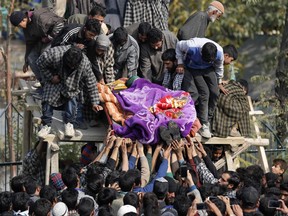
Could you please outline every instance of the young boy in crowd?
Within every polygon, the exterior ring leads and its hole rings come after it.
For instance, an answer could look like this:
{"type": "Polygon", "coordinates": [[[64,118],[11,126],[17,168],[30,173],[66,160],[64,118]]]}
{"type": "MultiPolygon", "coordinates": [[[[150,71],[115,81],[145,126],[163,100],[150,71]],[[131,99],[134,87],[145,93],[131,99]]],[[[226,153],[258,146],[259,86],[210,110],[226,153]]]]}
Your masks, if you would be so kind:
{"type": "Polygon", "coordinates": [[[177,62],[175,49],[171,48],[172,49],[167,49],[162,55],[161,57],[165,68],[164,71],[164,78],[162,84],[164,87],[174,90],[181,90],[181,86],[184,75],[183,73],[178,73],[176,72],[177,62]]]}
{"type": "Polygon", "coordinates": [[[281,176],[282,175],[284,174],[287,169],[287,165],[288,166],[286,161],[282,159],[278,158],[277,158],[273,160],[273,165],[271,169],[273,171],[271,172],[281,176]]]}

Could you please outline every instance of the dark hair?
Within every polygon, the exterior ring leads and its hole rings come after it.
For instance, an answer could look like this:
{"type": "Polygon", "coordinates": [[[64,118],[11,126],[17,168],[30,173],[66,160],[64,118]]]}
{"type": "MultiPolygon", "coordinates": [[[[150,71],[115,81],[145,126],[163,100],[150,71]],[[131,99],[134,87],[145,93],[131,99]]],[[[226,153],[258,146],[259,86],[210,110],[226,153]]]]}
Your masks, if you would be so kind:
{"type": "Polygon", "coordinates": [[[206,183],[208,184],[203,184],[199,189],[200,195],[201,193],[202,200],[204,200],[208,197],[210,196],[214,196],[223,195],[227,190],[227,188],[228,187],[217,184],[212,184],[206,183]]]}
{"type": "Polygon", "coordinates": [[[240,178],[237,172],[231,171],[225,171],[222,173],[225,173],[229,174],[230,178],[228,180],[228,184],[232,184],[233,185],[232,190],[234,190],[239,186],[240,182],[240,178]]]}
{"type": "Polygon", "coordinates": [[[178,213],[178,215],[187,215],[188,210],[192,203],[190,199],[186,196],[182,195],[177,195],[175,198],[175,200],[173,206],[176,210],[178,213]]]}
{"type": "Polygon", "coordinates": [[[45,186],[41,188],[40,193],[40,198],[44,198],[48,200],[52,203],[56,201],[57,196],[57,192],[55,188],[55,187],[49,185],[45,185],[45,186]]]}
{"type": "Polygon", "coordinates": [[[68,208],[68,210],[75,210],[76,208],[78,196],[78,191],[74,189],[67,189],[63,191],[61,195],[62,202],[65,203],[68,208]]]}
{"type": "Polygon", "coordinates": [[[166,50],[163,52],[163,53],[161,57],[162,61],[172,61],[172,62],[176,61],[176,54],[175,49],[171,48],[166,50]]]}
{"type": "Polygon", "coordinates": [[[121,171],[115,170],[114,170],[106,177],[105,182],[105,187],[109,187],[107,186],[111,185],[116,182],[119,182],[120,172],[121,171]]]}
{"type": "Polygon", "coordinates": [[[37,200],[36,199],[35,203],[33,203],[32,207],[34,215],[37,216],[47,216],[50,211],[51,211],[52,205],[50,201],[44,198],[41,198],[37,200]]]}
{"type": "Polygon", "coordinates": [[[97,35],[99,35],[101,31],[101,26],[100,22],[94,19],[87,19],[87,21],[86,21],[84,26],[85,30],[87,30],[97,35]]]}
{"type": "Polygon", "coordinates": [[[273,164],[278,165],[280,165],[280,168],[284,170],[284,173],[287,169],[287,165],[288,166],[286,161],[283,159],[277,158],[273,160],[273,164]]]}
{"type": "Polygon", "coordinates": [[[246,92],[247,95],[249,91],[249,85],[247,81],[248,80],[242,79],[237,80],[238,84],[239,82],[241,86],[243,86],[246,92]]]}
{"type": "MultiPolygon", "coordinates": [[[[226,209],[226,203],[225,205],[224,201],[220,200],[218,197],[210,201],[213,202],[220,211],[222,214],[223,215],[225,215],[226,209]]],[[[216,215],[213,211],[213,213],[208,211],[209,212],[208,214],[209,216],[213,216],[216,215]]]]}
{"type": "Polygon", "coordinates": [[[280,190],[283,190],[288,192],[288,184],[286,181],[284,184],[283,182],[280,186],[280,190]]]}
{"type": "Polygon", "coordinates": [[[276,213],[276,208],[270,208],[269,209],[268,204],[270,200],[276,201],[279,200],[275,197],[264,197],[260,199],[260,202],[259,209],[261,212],[262,213],[265,215],[274,215],[275,211],[276,213]]]}
{"type": "Polygon", "coordinates": [[[25,178],[24,189],[25,187],[25,192],[29,194],[30,195],[31,195],[35,194],[37,187],[38,186],[36,180],[30,176],[26,176],[25,178]]]}
{"type": "Polygon", "coordinates": [[[115,40],[116,44],[120,44],[124,42],[125,41],[127,41],[128,35],[128,34],[127,30],[123,27],[118,27],[113,33],[113,40],[115,40]]]}
{"type": "Polygon", "coordinates": [[[82,60],[83,57],[81,49],[80,49],[76,47],[73,46],[65,52],[63,56],[63,62],[70,67],[75,67],[79,65],[82,60]]]}
{"type": "Polygon", "coordinates": [[[29,205],[30,196],[25,192],[17,192],[12,195],[12,202],[13,210],[17,212],[18,211],[20,210],[21,212],[27,210],[29,205]]]}
{"type": "Polygon", "coordinates": [[[13,192],[17,193],[18,192],[24,192],[24,191],[25,175],[20,175],[13,177],[10,181],[10,186],[13,191],[13,192]]]}
{"type": "Polygon", "coordinates": [[[141,22],[139,25],[138,29],[138,33],[142,35],[147,35],[148,33],[151,29],[152,28],[150,23],[146,22],[141,22]]]}
{"type": "Polygon", "coordinates": [[[91,212],[94,211],[95,206],[94,205],[94,200],[93,202],[92,198],[88,197],[84,197],[80,199],[78,206],[78,212],[80,216],[90,216],[91,212]]]}
{"type": "Polygon", "coordinates": [[[100,207],[99,206],[98,212],[98,216],[114,216],[112,207],[107,205],[105,205],[100,207]]]}
{"type": "Polygon", "coordinates": [[[270,187],[276,187],[276,184],[279,176],[277,174],[270,172],[266,173],[265,172],[265,176],[268,189],[270,187]]]}
{"type": "Polygon", "coordinates": [[[137,209],[139,206],[139,199],[136,193],[132,192],[127,192],[129,193],[126,193],[123,199],[124,205],[131,205],[135,207],[137,209]]]}
{"type": "Polygon", "coordinates": [[[6,211],[9,211],[12,205],[12,193],[7,191],[3,192],[1,192],[0,195],[0,213],[2,213],[6,211]]]}
{"type": "Polygon", "coordinates": [[[85,193],[93,197],[95,197],[103,187],[104,181],[104,179],[102,175],[98,175],[93,178],[91,178],[87,179],[87,185],[86,189],[88,189],[84,192],[87,192],[85,193]]]}
{"type": "Polygon", "coordinates": [[[99,205],[99,206],[112,204],[113,200],[115,200],[117,195],[117,193],[115,189],[109,188],[103,188],[98,194],[97,198],[97,202],[99,205]]]}
{"type": "Polygon", "coordinates": [[[121,189],[123,192],[127,192],[131,191],[134,184],[138,186],[141,182],[141,172],[137,169],[129,169],[127,172],[121,175],[120,176],[119,181],[119,185],[121,189]]]}
{"type": "Polygon", "coordinates": [[[208,42],[204,44],[202,48],[201,55],[202,53],[202,59],[206,62],[210,62],[215,60],[217,55],[217,48],[215,44],[211,42],[208,42]]]}
{"type": "Polygon", "coordinates": [[[134,212],[129,212],[127,213],[126,213],[122,216],[137,216],[138,214],[134,212]]]}
{"type": "Polygon", "coordinates": [[[97,15],[99,15],[103,17],[107,16],[106,15],[106,11],[102,6],[98,5],[94,7],[90,10],[89,15],[91,15],[93,17],[97,15]]]}
{"type": "Polygon", "coordinates": [[[78,184],[78,176],[76,170],[72,167],[67,167],[62,173],[62,179],[64,183],[67,187],[68,188],[76,188],[78,184]]]}
{"type": "Polygon", "coordinates": [[[224,54],[228,54],[229,57],[233,57],[234,60],[236,60],[238,56],[238,52],[235,46],[231,44],[224,46],[223,49],[224,54]]]}
{"type": "Polygon", "coordinates": [[[145,193],[145,194],[143,198],[143,205],[144,215],[147,216],[160,216],[160,209],[159,209],[157,196],[154,193],[150,192],[145,193]]]}
{"type": "Polygon", "coordinates": [[[148,33],[147,35],[148,39],[148,42],[151,44],[158,43],[156,42],[162,41],[163,37],[163,35],[162,31],[156,28],[152,28],[148,33]]]}

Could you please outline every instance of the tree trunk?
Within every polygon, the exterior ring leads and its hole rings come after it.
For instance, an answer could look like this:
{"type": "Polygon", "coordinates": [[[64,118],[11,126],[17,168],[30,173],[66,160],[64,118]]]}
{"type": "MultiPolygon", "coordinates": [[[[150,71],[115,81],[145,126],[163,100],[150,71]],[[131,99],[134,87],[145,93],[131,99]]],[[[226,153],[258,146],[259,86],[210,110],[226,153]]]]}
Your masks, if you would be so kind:
{"type": "MultiPolygon", "coordinates": [[[[277,134],[283,143],[286,137],[287,139],[288,137],[288,11],[286,11],[285,24],[282,36],[282,40],[280,48],[280,51],[278,59],[278,65],[276,71],[276,78],[275,90],[276,96],[279,101],[279,110],[280,112],[276,119],[276,126],[277,134]]],[[[288,2],[286,7],[287,9],[288,7],[288,2]]]]}

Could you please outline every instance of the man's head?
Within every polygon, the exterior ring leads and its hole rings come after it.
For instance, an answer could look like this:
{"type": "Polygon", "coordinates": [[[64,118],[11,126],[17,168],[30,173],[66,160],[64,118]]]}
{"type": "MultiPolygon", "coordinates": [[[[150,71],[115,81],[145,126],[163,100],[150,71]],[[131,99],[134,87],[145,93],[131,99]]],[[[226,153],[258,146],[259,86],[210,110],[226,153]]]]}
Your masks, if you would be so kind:
{"type": "Polygon", "coordinates": [[[83,30],[84,36],[86,40],[93,40],[96,36],[100,34],[101,30],[101,26],[100,22],[94,19],[87,19],[87,21],[85,23],[83,30]]]}
{"type": "Polygon", "coordinates": [[[30,195],[39,195],[40,189],[41,189],[40,186],[35,179],[30,176],[26,176],[25,179],[24,187],[27,194],[28,193],[30,195]]]}
{"type": "Polygon", "coordinates": [[[115,201],[117,194],[117,193],[115,189],[109,188],[102,188],[102,189],[98,194],[97,198],[97,202],[100,206],[107,205],[111,205],[114,199],[115,201]]]}
{"type": "Polygon", "coordinates": [[[245,187],[240,190],[237,195],[237,198],[239,198],[241,202],[241,206],[243,210],[256,210],[259,205],[260,194],[259,193],[254,187],[250,186],[249,187],[245,187]]]}
{"type": "Polygon", "coordinates": [[[13,210],[17,212],[18,211],[22,211],[20,212],[28,210],[30,197],[26,192],[17,192],[12,195],[12,206],[13,210]]]}
{"type": "Polygon", "coordinates": [[[168,191],[165,199],[165,203],[168,205],[173,205],[174,201],[175,201],[175,197],[177,193],[178,187],[178,185],[173,178],[167,176],[163,177],[168,181],[168,191]]]}
{"type": "Polygon", "coordinates": [[[177,66],[177,61],[176,56],[175,49],[171,49],[173,48],[165,50],[161,57],[165,67],[169,72],[174,72],[177,66]]]}
{"type": "Polygon", "coordinates": [[[280,186],[280,193],[281,191],[280,199],[282,199],[285,203],[287,206],[288,202],[288,183],[282,183],[280,186]]]}
{"type": "Polygon", "coordinates": [[[64,183],[67,187],[68,188],[77,188],[79,185],[79,181],[80,181],[76,170],[72,167],[68,167],[64,169],[62,173],[62,179],[64,183]]]}
{"type": "Polygon", "coordinates": [[[104,21],[105,15],[106,17],[106,12],[104,8],[99,5],[98,5],[94,7],[90,10],[89,15],[89,19],[93,19],[98,21],[99,23],[103,23],[104,21]]]}
{"type": "Polygon", "coordinates": [[[238,52],[235,46],[233,45],[227,45],[223,47],[224,59],[224,65],[227,65],[236,60],[238,56],[238,52]]]}
{"type": "Polygon", "coordinates": [[[127,30],[124,27],[120,27],[116,29],[113,34],[113,38],[117,47],[118,46],[120,47],[124,46],[125,42],[126,44],[128,39],[128,34],[127,30]]]}
{"type": "Polygon", "coordinates": [[[281,175],[287,170],[287,166],[288,166],[286,161],[282,159],[278,158],[279,159],[274,159],[273,161],[272,172],[276,174],[281,175]]]}
{"type": "MultiPolygon", "coordinates": [[[[41,198],[34,202],[32,206],[31,209],[32,207],[32,213],[33,211],[32,215],[39,216],[48,216],[51,210],[52,206],[52,205],[50,201],[44,198],[41,198]]],[[[53,214],[53,216],[57,216],[55,215],[53,214]]],[[[62,215],[65,216],[67,215],[62,215]]]]}
{"type": "Polygon", "coordinates": [[[3,192],[1,192],[0,195],[0,214],[6,211],[10,211],[12,208],[12,193],[7,191],[3,192]]]}
{"type": "Polygon", "coordinates": [[[80,64],[80,61],[81,63],[83,57],[81,49],[78,48],[73,46],[74,47],[72,47],[64,53],[63,57],[63,61],[64,65],[72,70],[76,69],[80,64]]]}
{"type": "Polygon", "coordinates": [[[10,186],[13,191],[13,192],[17,193],[15,192],[24,192],[25,190],[24,183],[25,185],[25,177],[27,176],[23,175],[19,175],[14,177],[10,180],[10,186]]]}
{"type": "Polygon", "coordinates": [[[75,210],[77,205],[78,193],[78,191],[74,189],[67,189],[63,191],[61,195],[62,201],[63,202],[65,203],[69,210],[75,210]]]}
{"type": "Polygon", "coordinates": [[[216,58],[217,54],[217,48],[215,44],[211,42],[208,42],[204,44],[201,51],[202,57],[203,60],[208,63],[212,63],[216,58]]]}
{"type": "Polygon", "coordinates": [[[94,203],[93,199],[89,197],[84,197],[80,199],[78,206],[78,214],[81,216],[89,216],[94,215],[95,204],[94,203]]]}
{"type": "Polygon", "coordinates": [[[10,21],[13,26],[17,26],[24,29],[27,28],[28,19],[27,15],[23,12],[19,11],[14,11],[10,16],[10,21]]]}
{"type": "Polygon", "coordinates": [[[133,192],[129,192],[127,193],[126,193],[123,199],[124,206],[125,205],[129,205],[134,206],[137,210],[140,206],[139,205],[139,198],[137,194],[133,192]]]}
{"type": "Polygon", "coordinates": [[[146,22],[142,22],[139,24],[138,31],[138,36],[137,36],[139,41],[142,43],[145,43],[147,41],[148,37],[147,35],[148,33],[151,29],[152,28],[150,23],[146,22]]]}
{"type": "Polygon", "coordinates": [[[148,32],[147,37],[148,35],[148,40],[147,40],[151,48],[155,50],[160,50],[162,49],[163,41],[163,34],[160,30],[156,28],[153,28],[148,32]]]}
{"type": "Polygon", "coordinates": [[[110,43],[110,39],[106,35],[102,34],[100,35],[96,38],[95,45],[95,47],[96,55],[99,56],[103,57],[107,51],[109,47],[111,42],[110,43]]]}
{"type": "Polygon", "coordinates": [[[207,12],[209,17],[211,21],[211,22],[215,22],[218,19],[223,15],[225,11],[224,7],[222,3],[218,1],[214,1],[210,3],[207,9],[207,12]]]}
{"type": "Polygon", "coordinates": [[[52,209],[52,216],[68,216],[68,208],[66,204],[62,202],[57,202],[59,203],[56,203],[52,209]]]}
{"type": "Polygon", "coordinates": [[[240,183],[240,178],[238,174],[236,172],[232,171],[227,171],[223,172],[223,173],[219,179],[219,184],[223,186],[225,186],[228,188],[226,189],[235,190],[237,188],[240,183]]]}
{"type": "Polygon", "coordinates": [[[57,203],[57,192],[55,188],[52,186],[46,185],[41,189],[40,194],[40,198],[43,198],[49,200],[53,205],[53,203],[57,203]]]}
{"type": "Polygon", "coordinates": [[[159,178],[155,180],[153,188],[153,193],[155,193],[159,201],[160,200],[164,200],[164,199],[166,196],[168,192],[168,188],[169,186],[168,182],[165,178],[161,177],[163,178],[159,178]]]}
{"type": "Polygon", "coordinates": [[[127,172],[121,175],[120,176],[119,181],[119,185],[122,191],[124,192],[128,192],[132,190],[134,186],[139,186],[141,182],[141,172],[137,169],[129,169],[127,172]]]}

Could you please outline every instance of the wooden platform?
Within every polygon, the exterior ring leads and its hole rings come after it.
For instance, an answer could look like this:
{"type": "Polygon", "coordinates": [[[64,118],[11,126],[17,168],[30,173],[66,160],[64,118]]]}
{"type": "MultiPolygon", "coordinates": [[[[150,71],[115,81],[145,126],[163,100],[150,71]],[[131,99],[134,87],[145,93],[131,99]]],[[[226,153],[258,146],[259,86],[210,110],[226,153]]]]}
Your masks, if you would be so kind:
{"type": "MultiPolygon", "coordinates": [[[[76,130],[76,136],[68,139],[68,138],[64,136],[64,125],[62,120],[61,111],[55,111],[53,116],[52,129],[54,133],[49,135],[45,140],[48,143],[47,147],[46,164],[46,176],[45,183],[48,184],[49,177],[50,173],[59,172],[59,155],[60,143],[71,142],[85,142],[92,141],[102,143],[107,132],[108,126],[109,125],[105,114],[99,122],[99,126],[95,127],[90,127],[86,130],[76,130]]],[[[199,140],[204,144],[223,145],[230,147],[225,150],[225,157],[219,160],[215,165],[218,170],[226,164],[228,169],[229,170],[235,170],[238,165],[236,162],[239,155],[253,145],[258,147],[260,164],[266,173],[269,169],[264,147],[269,145],[269,139],[261,139],[259,128],[257,124],[255,116],[263,114],[263,111],[254,111],[251,100],[249,97],[250,107],[251,111],[250,111],[256,134],[256,138],[233,137],[221,138],[217,137],[213,137],[209,139],[205,139],[200,136],[196,137],[199,140]]],[[[13,92],[13,94],[25,98],[24,123],[24,133],[23,158],[31,147],[33,132],[35,136],[35,127],[39,126],[41,122],[41,101],[32,96],[35,89],[32,88],[33,82],[31,82],[20,79],[20,85],[21,89],[13,92]]]]}

